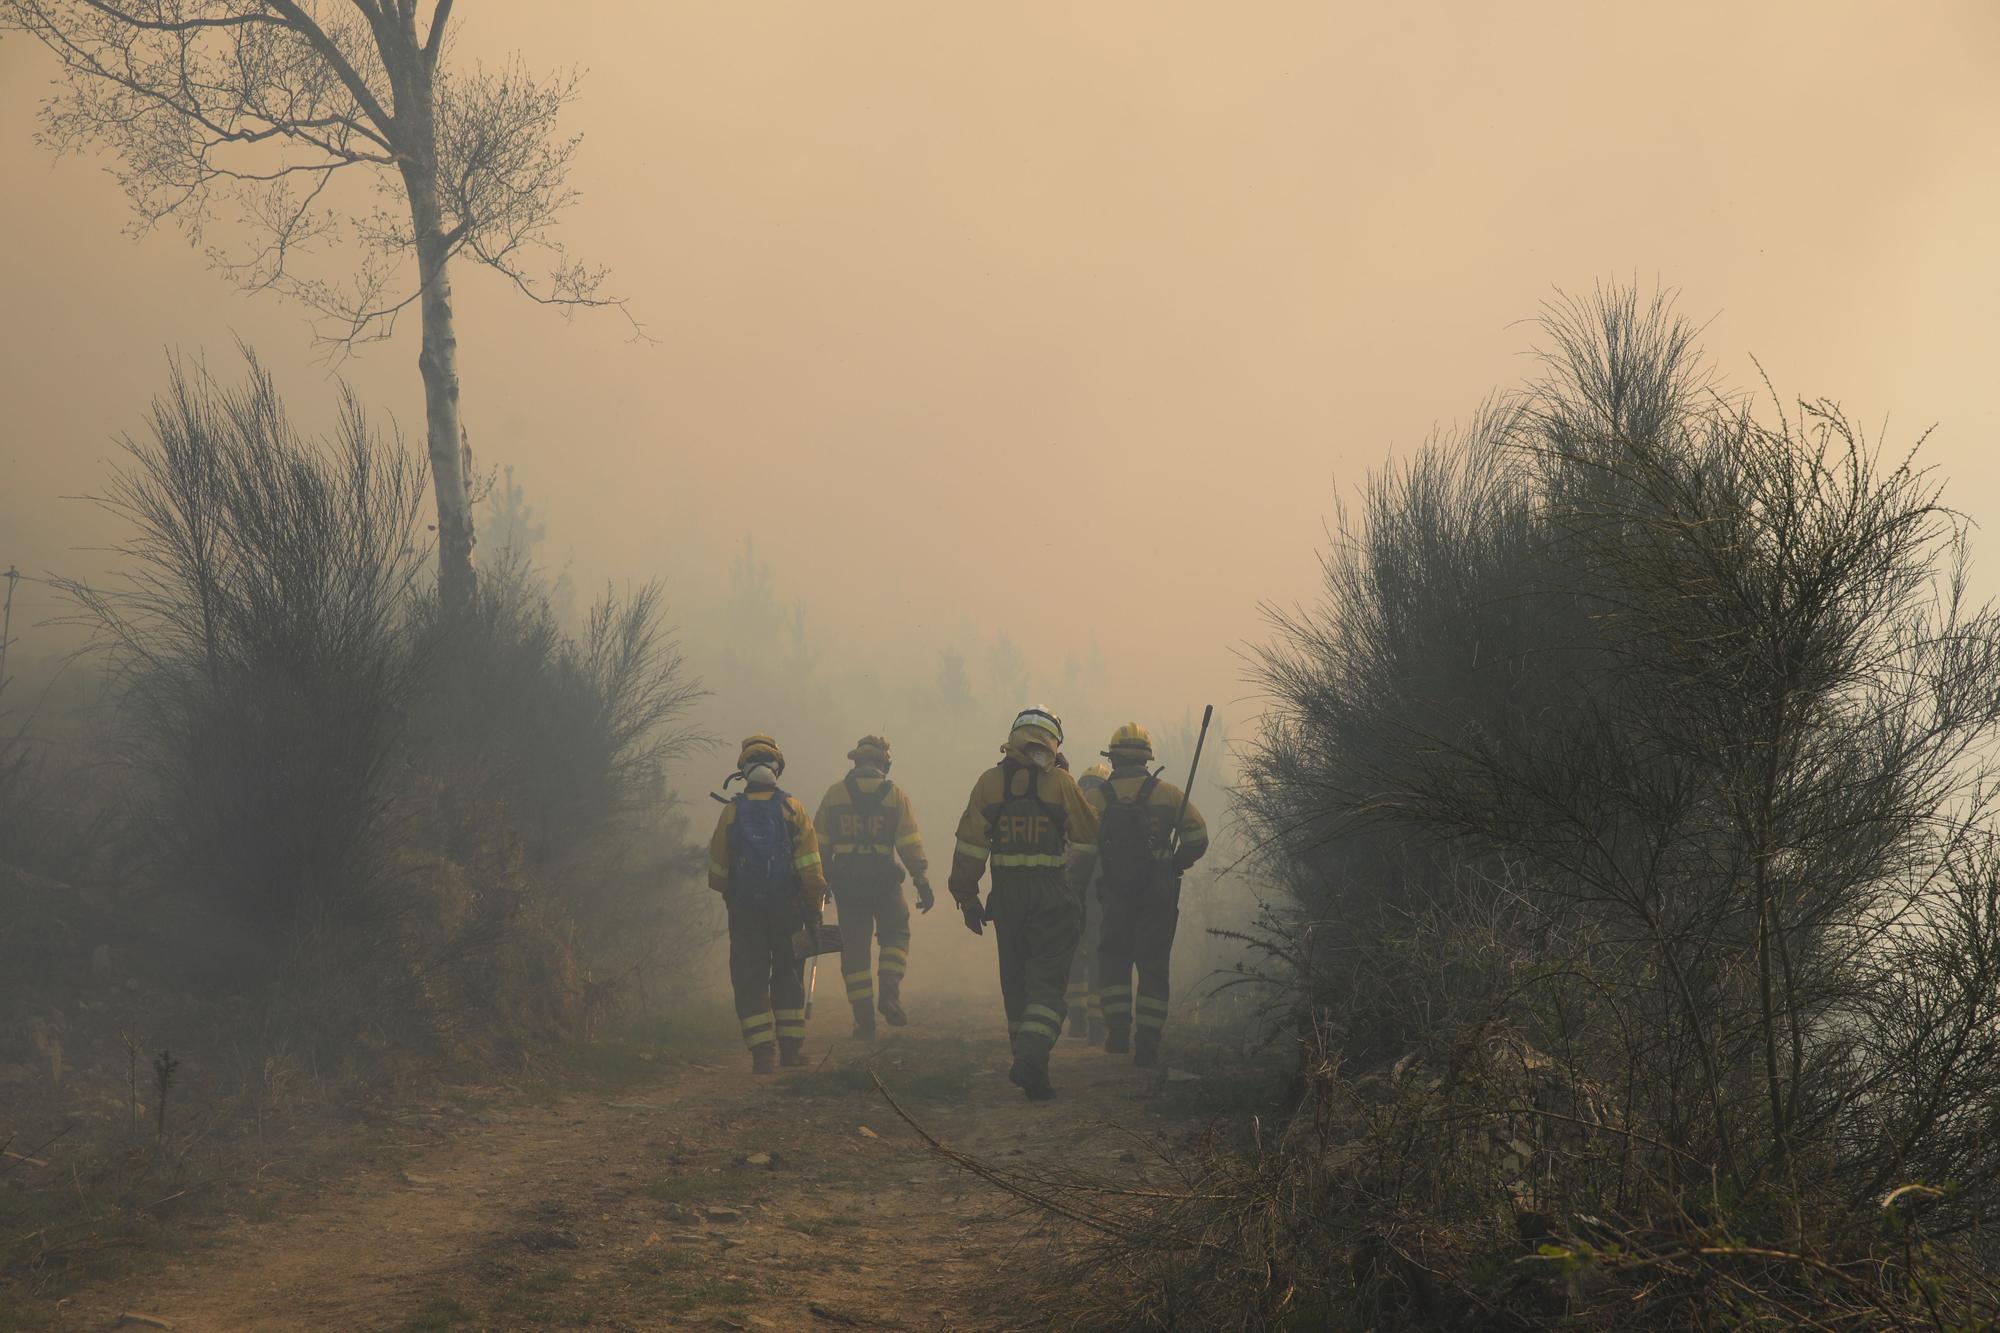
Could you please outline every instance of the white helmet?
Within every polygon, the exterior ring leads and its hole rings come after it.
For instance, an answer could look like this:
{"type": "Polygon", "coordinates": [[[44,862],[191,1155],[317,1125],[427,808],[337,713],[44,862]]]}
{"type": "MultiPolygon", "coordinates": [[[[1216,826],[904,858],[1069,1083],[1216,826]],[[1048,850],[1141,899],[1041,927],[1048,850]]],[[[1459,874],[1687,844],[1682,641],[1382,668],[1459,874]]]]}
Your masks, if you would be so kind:
{"type": "Polygon", "coordinates": [[[1015,718],[1010,729],[1010,739],[1019,739],[1026,743],[1039,743],[1047,745],[1052,752],[1060,750],[1064,737],[1062,721],[1052,710],[1036,706],[1022,710],[1015,718]],[[1033,733],[1024,739],[1019,736],[1024,730],[1033,733]]]}

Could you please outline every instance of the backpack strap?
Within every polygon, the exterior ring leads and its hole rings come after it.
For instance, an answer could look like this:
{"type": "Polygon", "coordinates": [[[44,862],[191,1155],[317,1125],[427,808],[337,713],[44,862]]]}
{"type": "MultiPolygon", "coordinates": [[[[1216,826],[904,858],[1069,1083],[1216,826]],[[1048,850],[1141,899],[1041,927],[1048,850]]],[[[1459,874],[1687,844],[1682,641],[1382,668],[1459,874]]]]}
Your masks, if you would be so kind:
{"type": "Polygon", "coordinates": [[[857,810],[880,810],[885,804],[892,785],[887,776],[881,777],[880,784],[872,795],[863,792],[855,775],[851,772],[843,780],[843,784],[848,794],[850,802],[857,810]]]}
{"type": "MultiPolygon", "coordinates": [[[[781,819],[789,826],[789,794],[778,788],[771,788],[770,801],[776,805],[781,819]]],[[[727,803],[739,807],[748,807],[752,802],[751,793],[746,790],[735,794],[727,803]]],[[[732,820],[731,830],[733,838],[742,822],[743,810],[739,808],[732,820]]]]}
{"type": "Polygon", "coordinates": [[[989,848],[997,841],[1000,813],[1013,798],[1011,790],[1013,775],[1021,766],[1013,758],[1011,754],[1004,755],[999,765],[1001,776],[1000,800],[988,809],[986,817],[989,848]]]}
{"type": "MultiPolygon", "coordinates": [[[[850,805],[857,813],[876,814],[885,809],[892,784],[886,776],[882,777],[878,786],[872,795],[861,790],[858,780],[852,772],[842,779],[842,784],[848,796],[850,805]]],[[[894,853],[895,828],[893,824],[887,831],[891,857],[894,853]]],[[[870,839],[865,845],[874,847],[878,845],[870,839]]]]}
{"type": "Polygon", "coordinates": [[[1002,780],[1001,800],[987,813],[989,844],[997,838],[999,813],[1009,804],[1018,799],[1032,799],[1039,809],[1056,819],[1059,827],[1066,827],[1066,812],[1059,805],[1052,807],[1043,801],[1040,794],[1040,771],[1031,765],[1021,763],[1010,754],[1003,756],[1000,765],[1002,780]],[[1024,797],[1016,797],[1012,791],[1013,775],[1025,772],[1028,776],[1028,786],[1024,797]]]}
{"type": "MultiPolygon", "coordinates": [[[[892,781],[885,774],[874,794],[874,809],[878,811],[886,811],[890,809],[890,798],[898,792],[892,781]]],[[[900,807],[886,830],[892,845],[897,831],[900,826],[900,807]]]]}
{"type": "Polygon", "coordinates": [[[1170,827],[1159,844],[1155,843],[1156,835],[1149,812],[1151,797],[1160,782],[1159,773],[1150,773],[1135,794],[1133,803],[1146,820],[1147,837],[1149,854],[1156,859],[1160,856],[1164,846],[1169,845],[1172,834],[1170,827]]]}

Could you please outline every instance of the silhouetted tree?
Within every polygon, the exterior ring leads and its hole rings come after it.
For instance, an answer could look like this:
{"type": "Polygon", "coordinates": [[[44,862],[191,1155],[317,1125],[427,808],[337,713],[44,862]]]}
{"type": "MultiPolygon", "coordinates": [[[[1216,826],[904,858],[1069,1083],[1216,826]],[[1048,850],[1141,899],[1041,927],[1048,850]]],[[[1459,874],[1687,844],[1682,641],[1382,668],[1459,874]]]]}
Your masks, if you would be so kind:
{"type": "Polygon", "coordinates": [[[574,74],[539,82],[519,65],[455,72],[445,67],[453,0],[433,0],[425,23],[420,0],[0,0],[0,25],[33,35],[61,61],[64,79],[43,109],[43,140],[63,152],[94,141],[111,149],[141,232],[171,221],[198,243],[218,215],[247,225],[250,239],[242,250],[209,249],[211,261],[245,288],[290,295],[316,314],[322,343],[337,351],[390,335],[402,310],[420,307],[429,463],[436,496],[440,594],[447,608],[463,609],[474,592],[474,531],[467,436],[462,423],[450,262],[461,253],[494,270],[537,302],[568,307],[622,304],[600,294],[603,272],[571,260],[552,232],[557,217],[575,199],[566,177],[578,139],[557,134],[557,118],[578,87],[574,74]],[[330,187],[356,173],[386,178],[398,207],[335,207],[330,187]],[[358,244],[362,257],[346,275],[332,278],[301,270],[304,257],[334,239],[358,244]],[[414,256],[415,285],[400,275],[414,256]]]}

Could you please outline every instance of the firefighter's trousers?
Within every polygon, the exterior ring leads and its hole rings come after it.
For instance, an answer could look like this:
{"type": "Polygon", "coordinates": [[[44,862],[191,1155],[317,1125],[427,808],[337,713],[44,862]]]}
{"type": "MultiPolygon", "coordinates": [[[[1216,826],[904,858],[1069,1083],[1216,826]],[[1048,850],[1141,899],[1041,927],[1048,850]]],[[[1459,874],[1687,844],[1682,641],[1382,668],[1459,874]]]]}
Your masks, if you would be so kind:
{"type": "Polygon", "coordinates": [[[907,968],[910,937],[910,911],[899,882],[878,880],[873,883],[835,882],[833,889],[842,941],[842,967],[848,1000],[860,1009],[870,1006],[876,997],[875,972],[879,966],[882,996],[894,1003],[907,968]],[[871,964],[871,934],[879,943],[879,964],[871,964]]]}
{"type": "Polygon", "coordinates": [[[729,964],[736,1011],[746,1046],[754,1048],[779,1038],[802,1039],[805,1034],[803,963],[796,955],[793,937],[800,924],[798,905],[790,901],[774,904],[730,901],[728,905],[729,964]]]}
{"type": "Polygon", "coordinates": [[[1099,951],[1099,986],[1105,1021],[1114,1034],[1127,1029],[1136,1015],[1137,1027],[1157,1033],[1164,1028],[1169,1010],[1169,962],[1179,916],[1179,876],[1174,876],[1149,891],[1104,892],[1100,885],[1103,913],[1099,951]],[[1136,998],[1131,981],[1135,967],[1138,975],[1136,998]]]}
{"type": "Polygon", "coordinates": [[[1087,1022],[1103,1022],[1100,991],[1101,977],[1100,945],[1103,916],[1102,904],[1095,887],[1083,890],[1083,927],[1069,975],[1067,993],[1068,1016],[1073,1030],[1087,1022]]]}
{"type": "Polygon", "coordinates": [[[987,908],[996,933],[1002,993],[1015,1055],[1044,1066],[1066,1015],[1065,989],[1083,925],[1083,910],[1078,894],[1067,885],[1062,867],[995,867],[987,908]]]}

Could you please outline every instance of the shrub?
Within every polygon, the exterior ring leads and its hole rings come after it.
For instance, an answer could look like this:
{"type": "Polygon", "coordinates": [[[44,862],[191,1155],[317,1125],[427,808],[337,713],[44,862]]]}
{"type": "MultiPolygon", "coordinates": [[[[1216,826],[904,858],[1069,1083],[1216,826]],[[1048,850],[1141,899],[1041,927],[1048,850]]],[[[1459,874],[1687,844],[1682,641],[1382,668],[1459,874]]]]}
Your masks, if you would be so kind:
{"type": "MultiPolygon", "coordinates": [[[[1455,1294],[1452,1318],[1495,1317],[1497,1290],[1476,1268],[1541,1263],[1566,1312],[1598,1322],[1899,1322],[1992,1317],[1986,1216],[2000,1199],[2000,914],[1991,806],[2000,620],[1964,597],[1965,531],[1926,472],[1891,462],[1826,400],[1762,415],[1710,384],[1689,328],[1666,307],[1617,292],[1545,312],[1543,378],[1371,487],[1359,522],[1345,522],[1316,608],[1280,619],[1260,669],[1273,709],[1246,765],[1245,812],[1288,899],[1259,935],[1303,1035],[1313,1132],[1353,1137],[1381,1116],[1336,1108],[1371,1077],[1411,1075],[1421,1110],[1386,1152],[1397,1191],[1316,1185],[1327,1140],[1264,1163],[1290,1195],[1275,1224],[1353,1258],[1386,1236],[1403,1301],[1427,1285],[1455,1294]],[[1426,1198],[1401,1189],[1467,1153],[1457,1136],[1518,1146],[1426,1198]]],[[[1420,1325],[1444,1316],[1398,1305],[1375,1316],[1420,1325]]]]}
{"type": "Polygon", "coordinates": [[[468,612],[444,618],[426,589],[419,538],[424,469],[395,439],[378,436],[349,395],[330,439],[312,439],[291,426],[271,379],[252,359],[246,384],[233,390],[177,364],[146,440],[133,442],[102,503],[131,524],[122,584],[69,589],[115,670],[123,839],[139,853],[177,960],[268,983],[274,1022],[309,1038],[316,1057],[335,1058],[382,1034],[478,1051],[489,1037],[583,1032],[616,988],[677,934],[700,934],[661,912],[674,884],[698,883],[660,779],[665,760],[694,739],[676,723],[698,691],[685,677],[656,586],[599,601],[575,635],[561,626],[530,569],[503,562],[468,612]]]}
{"type": "Polygon", "coordinates": [[[405,611],[423,562],[416,540],[426,475],[410,452],[373,432],[357,399],[344,395],[334,437],[314,440],[292,426],[269,376],[251,357],[246,384],[233,390],[176,362],[168,394],[153,405],[151,438],[126,441],[126,458],[100,502],[134,530],[121,546],[122,582],[106,588],[71,585],[83,619],[98,635],[120,679],[118,750],[130,779],[127,830],[143,850],[162,890],[193,905],[217,908],[270,942],[325,911],[356,920],[379,910],[380,861],[402,722],[418,664],[404,629],[405,611]]]}
{"type": "Polygon", "coordinates": [[[628,985],[631,998],[646,999],[670,979],[671,965],[711,941],[707,896],[682,816],[663,788],[665,766],[702,739],[679,722],[700,691],[684,669],[657,584],[621,596],[609,590],[587,610],[579,633],[559,624],[547,592],[527,564],[510,560],[486,576],[472,614],[451,623],[440,619],[431,600],[421,607],[416,628],[432,664],[416,706],[413,748],[430,844],[438,855],[473,866],[482,885],[514,885],[515,906],[485,903],[495,922],[527,908],[535,923],[526,933],[569,955],[534,964],[541,976],[562,976],[571,997],[560,1007],[571,1029],[588,1023],[628,985]]]}

